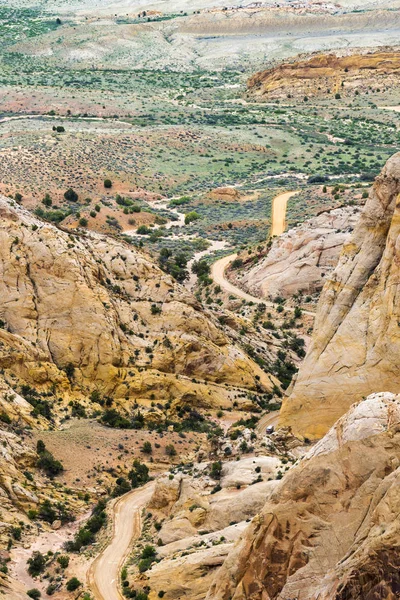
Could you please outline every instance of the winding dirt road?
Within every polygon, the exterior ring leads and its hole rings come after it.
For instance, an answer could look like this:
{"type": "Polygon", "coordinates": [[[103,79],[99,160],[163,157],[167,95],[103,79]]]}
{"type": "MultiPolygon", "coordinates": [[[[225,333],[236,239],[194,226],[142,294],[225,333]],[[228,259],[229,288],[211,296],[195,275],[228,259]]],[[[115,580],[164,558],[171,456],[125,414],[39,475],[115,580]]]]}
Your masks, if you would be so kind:
{"type": "Polygon", "coordinates": [[[269,304],[264,299],[255,297],[245,292],[228,281],[225,277],[225,271],[229,264],[235,260],[237,256],[236,253],[224,257],[211,265],[211,275],[214,282],[227,292],[236,296],[255,303],[262,303],[269,304]]]}
{"type": "MultiPolygon", "coordinates": [[[[224,257],[212,264],[211,269],[211,275],[214,282],[227,292],[245,300],[251,302],[258,304],[262,303],[271,308],[277,307],[273,303],[263,298],[259,298],[251,295],[234,285],[225,278],[225,271],[229,264],[236,259],[237,254],[235,253],[224,257]]],[[[287,201],[290,197],[300,192],[296,191],[294,192],[286,192],[275,197],[273,201],[272,226],[272,232],[276,227],[276,231],[285,221],[287,201]],[[280,210],[274,208],[276,203],[280,210]],[[282,217],[282,207],[285,210],[282,217]],[[273,219],[278,219],[277,224],[273,219]]],[[[315,312],[303,310],[304,314],[315,316],[315,312]]],[[[285,310],[292,311],[296,309],[289,307],[285,307],[285,310]]]]}
{"type": "Polygon", "coordinates": [[[273,199],[272,208],[272,217],[271,236],[277,236],[281,235],[284,231],[286,226],[286,219],[287,203],[290,198],[295,195],[299,193],[299,191],[292,191],[290,192],[286,192],[278,195],[273,199]]]}
{"type": "Polygon", "coordinates": [[[95,600],[125,600],[119,590],[119,580],[123,564],[129,554],[132,542],[141,535],[141,512],[148,502],[153,492],[154,482],[139,489],[129,492],[118,499],[113,506],[113,532],[111,542],[93,562],[88,572],[88,585],[93,595],[95,600]]]}

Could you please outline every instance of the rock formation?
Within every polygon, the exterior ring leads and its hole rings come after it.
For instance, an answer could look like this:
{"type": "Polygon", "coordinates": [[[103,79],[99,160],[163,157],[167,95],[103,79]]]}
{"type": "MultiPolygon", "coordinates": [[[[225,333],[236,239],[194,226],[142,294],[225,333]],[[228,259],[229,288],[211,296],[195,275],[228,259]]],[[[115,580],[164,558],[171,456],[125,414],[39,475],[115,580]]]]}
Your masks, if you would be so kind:
{"type": "Polygon", "coordinates": [[[357,222],[360,210],[358,207],[342,207],[321,214],[292,229],[275,239],[266,257],[246,271],[237,282],[252,294],[262,297],[274,297],[278,295],[285,297],[301,292],[308,294],[312,294],[321,289],[326,277],[336,265],[343,244],[349,241],[353,228],[357,222]]]}
{"type": "Polygon", "coordinates": [[[295,95],[311,94],[317,96],[336,91],[344,94],[370,86],[372,77],[380,86],[390,86],[398,77],[400,70],[400,52],[390,50],[343,56],[339,56],[332,54],[319,54],[309,59],[291,63],[282,64],[277,67],[256,73],[248,82],[248,91],[251,97],[259,99],[286,96],[288,92],[295,95]]]}
{"type": "Polygon", "coordinates": [[[80,394],[87,398],[91,390],[96,389],[103,395],[111,395],[122,402],[130,399],[144,402],[156,399],[186,401],[198,406],[231,405],[229,385],[247,389],[256,389],[260,383],[264,389],[272,389],[274,382],[237,347],[232,344],[214,319],[204,312],[193,296],[136,249],[126,243],[94,233],[69,233],[41,221],[5,198],[0,198],[0,313],[1,327],[0,363],[12,388],[18,383],[25,383],[47,391],[52,390],[60,396],[80,394]]]}
{"type": "Polygon", "coordinates": [[[355,405],[335,425],[284,478],[273,491],[260,514],[254,518],[243,536],[236,544],[217,573],[206,600],[284,600],[295,598],[306,600],[377,600],[382,598],[395,599],[400,589],[400,548],[399,544],[400,522],[398,518],[400,506],[400,397],[389,393],[378,393],[355,405]]]}
{"type": "Polygon", "coordinates": [[[249,458],[225,463],[222,470],[221,491],[210,493],[216,482],[207,475],[206,464],[194,465],[194,477],[181,474],[176,475],[173,479],[162,477],[157,480],[153,496],[148,507],[154,515],[155,511],[158,519],[163,525],[155,537],[163,543],[157,547],[158,562],[143,575],[136,576],[139,584],[147,584],[151,589],[149,600],[157,600],[159,592],[167,590],[166,597],[197,600],[205,597],[215,572],[222,564],[231,549],[247,527],[247,521],[260,511],[277,484],[276,470],[280,460],[276,456],[249,458]],[[260,466],[264,481],[254,483],[260,466]]]}
{"type": "Polygon", "coordinates": [[[374,185],[351,239],[344,247],[337,267],[326,283],[319,302],[312,343],[298,374],[292,394],[284,402],[281,414],[281,424],[292,426],[293,433],[312,438],[321,437],[334,422],[347,411],[351,404],[377,390],[398,392],[400,384],[400,372],[398,366],[400,355],[400,304],[399,300],[400,256],[399,242],[400,226],[400,153],[389,160],[374,185]]]}

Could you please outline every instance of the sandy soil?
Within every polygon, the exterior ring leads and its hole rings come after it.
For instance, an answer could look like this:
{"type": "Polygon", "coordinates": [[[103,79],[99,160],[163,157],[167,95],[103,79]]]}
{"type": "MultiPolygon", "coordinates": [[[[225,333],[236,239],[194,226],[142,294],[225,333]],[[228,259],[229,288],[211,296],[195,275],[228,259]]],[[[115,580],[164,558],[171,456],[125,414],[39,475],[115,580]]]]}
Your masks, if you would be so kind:
{"type": "Polygon", "coordinates": [[[178,458],[189,457],[201,443],[204,436],[190,432],[182,440],[177,433],[169,432],[163,435],[155,432],[144,430],[122,430],[105,427],[93,420],[85,419],[72,419],[62,430],[33,432],[33,443],[41,438],[56,458],[62,460],[65,470],[59,479],[63,484],[88,491],[99,488],[104,477],[107,482],[107,471],[125,472],[131,468],[132,463],[135,457],[147,462],[151,459],[140,451],[144,441],[150,441],[153,447],[152,462],[152,470],[163,470],[170,464],[170,460],[165,453],[165,446],[171,443],[175,445],[178,453],[178,458]],[[154,445],[159,444],[159,449],[154,445]]]}

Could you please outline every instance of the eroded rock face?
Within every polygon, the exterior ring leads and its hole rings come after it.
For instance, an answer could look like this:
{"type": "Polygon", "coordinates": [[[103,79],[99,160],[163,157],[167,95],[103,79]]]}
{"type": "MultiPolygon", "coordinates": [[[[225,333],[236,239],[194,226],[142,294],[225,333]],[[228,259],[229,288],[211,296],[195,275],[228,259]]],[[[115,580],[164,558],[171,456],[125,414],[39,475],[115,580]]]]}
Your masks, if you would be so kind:
{"type": "Polygon", "coordinates": [[[102,394],[111,394],[116,398],[183,400],[197,406],[208,406],[214,403],[230,404],[229,391],[224,384],[256,389],[256,374],[265,388],[272,389],[272,380],[237,347],[231,344],[216,322],[205,313],[192,295],[138,251],[123,242],[96,234],[72,234],[43,223],[5,198],[0,198],[0,318],[4,323],[5,331],[1,331],[0,365],[28,383],[42,386],[56,384],[58,391],[69,389],[73,383],[75,390],[100,389],[102,394]],[[197,377],[206,383],[192,381],[197,377]]]}
{"type": "Polygon", "coordinates": [[[206,600],[281,600],[300,597],[304,600],[326,600],[395,598],[399,590],[398,571],[400,522],[398,518],[400,503],[400,397],[389,393],[372,395],[352,407],[316,446],[284,478],[275,489],[259,515],[255,517],[243,536],[231,551],[215,578],[206,600]]]}
{"type": "Polygon", "coordinates": [[[281,413],[281,424],[290,426],[295,434],[313,438],[321,437],[338,418],[347,411],[351,404],[378,389],[397,392],[400,385],[400,371],[398,367],[400,356],[400,243],[400,152],[388,161],[381,174],[376,180],[350,241],[344,245],[338,265],[324,286],[318,307],[312,344],[300,369],[291,396],[284,401],[281,413]]]}
{"type": "Polygon", "coordinates": [[[308,93],[317,96],[326,94],[328,90],[337,89],[341,94],[354,93],[355,89],[371,85],[371,78],[375,78],[381,85],[390,85],[392,78],[396,79],[400,70],[400,53],[396,51],[379,51],[360,54],[351,54],[347,56],[340,56],[333,54],[319,54],[309,59],[297,62],[283,64],[271,69],[257,73],[249,79],[248,86],[249,94],[257,98],[266,98],[286,96],[288,89],[293,95],[308,93]],[[344,87],[337,88],[338,74],[340,74],[340,81],[346,82],[344,87]]]}
{"type": "Polygon", "coordinates": [[[254,266],[249,269],[239,280],[240,284],[251,293],[261,297],[274,297],[278,295],[285,297],[301,292],[308,294],[313,294],[321,289],[326,278],[336,265],[343,245],[349,241],[351,234],[357,222],[361,210],[357,207],[342,207],[321,214],[290,230],[274,240],[267,256],[254,266]]]}

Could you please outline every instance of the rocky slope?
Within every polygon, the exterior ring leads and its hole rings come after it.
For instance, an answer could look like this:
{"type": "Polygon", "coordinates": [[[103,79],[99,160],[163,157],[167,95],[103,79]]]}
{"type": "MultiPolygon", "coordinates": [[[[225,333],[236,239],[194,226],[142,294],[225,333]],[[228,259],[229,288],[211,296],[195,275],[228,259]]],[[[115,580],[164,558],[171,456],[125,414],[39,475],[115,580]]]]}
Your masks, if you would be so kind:
{"type": "Polygon", "coordinates": [[[236,544],[217,573],[206,600],[281,600],[291,598],[306,600],[373,600],[382,598],[395,599],[400,589],[399,570],[400,560],[398,511],[400,507],[400,397],[389,393],[374,394],[352,407],[327,434],[273,490],[260,514],[254,518],[243,536],[236,544]]]}
{"type": "Polygon", "coordinates": [[[149,600],[156,600],[160,591],[166,591],[165,598],[184,598],[192,600],[204,598],[212,582],[213,576],[246,528],[249,520],[260,511],[278,482],[276,475],[282,461],[276,456],[246,458],[224,464],[219,482],[220,490],[215,492],[216,480],[210,476],[210,468],[206,463],[195,464],[191,473],[178,473],[173,476],[158,478],[153,496],[148,507],[161,529],[154,532],[153,542],[157,549],[157,562],[141,576],[133,567],[130,579],[135,589],[146,585],[151,589],[149,600]],[[259,471],[261,480],[255,483],[259,471]]]}
{"type": "Polygon", "coordinates": [[[297,62],[282,64],[277,67],[256,73],[248,82],[248,92],[250,96],[259,99],[281,97],[286,97],[288,92],[293,95],[324,96],[328,93],[339,92],[344,95],[369,88],[373,83],[384,88],[398,84],[398,78],[400,71],[400,50],[389,51],[370,52],[362,54],[353,54],[346,56],[338,56],[334,54],[319,54],[307,60],[297,62]]]}
{"type": "Polygon", "coordinates": [[[326,277],[336,265],[343,245],[349,241],[353,228],[357,222],[360,209],[356,207],[342,207],[322,214],[290,230],[273,241],[272,245],[266,257],[249,269],[243,272],[237,282],[242,287],[254,295],[261,297],[273,297],[278,295],[287,297],[299,292],[307,294],[313,294],[321,289],[326,277]]]}
{"type": "Polygon", "coordinates": [[[230,406],[233,396],[247,396],[233,391],[236,386],[242,389],[271,389],[274,382],[237,347],[231,344],[217,322],[204,312],[193,296],[139,252],[128,244],[96,234],[69,233],[42,222],[5,198],[0,198],[0,311],[1,328],[0,363],[6,380],[13,390],[25,383],[42,393],[61,398],[61,402],[72,397],[84,401],[96,389],[101,397],[109,396],[130,408],[134,400],[148,406],[153,400],[186,401],[198,406],[230,406]]]}
{"type": "Polygon", "coordinates": [[[388,161],[381,174],[376,180],[351,239],[344,247],[337,267],[326,283],[319,302],[312,344],[300,369],[291,395],[284,403],[281,415],[281,423],[292,427],[295,433],[310,437],[321,437],[334,422],[344,413],[353,402],[377,390],[398,391],[400,383],[398,365],[400,353],[399,265],[400,203],[400,152],[388,161]]]}

